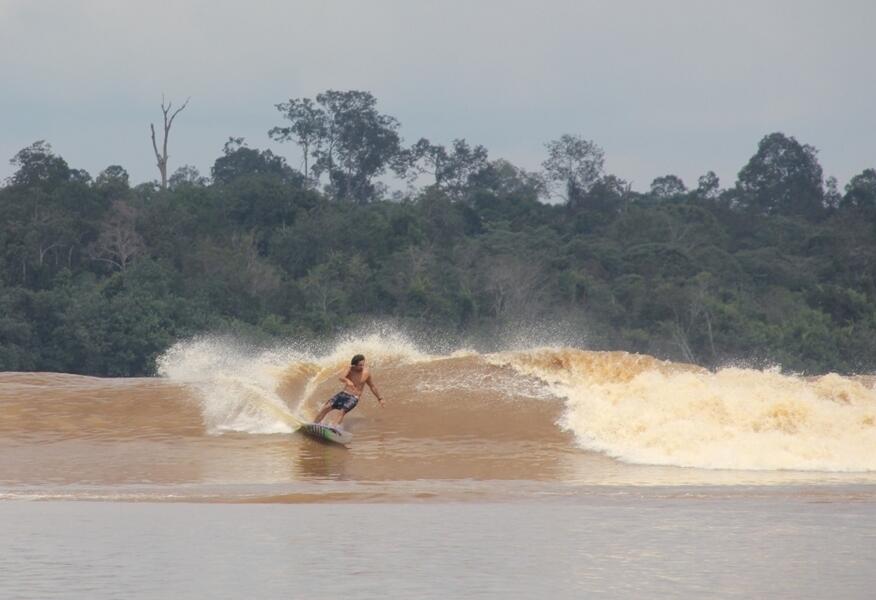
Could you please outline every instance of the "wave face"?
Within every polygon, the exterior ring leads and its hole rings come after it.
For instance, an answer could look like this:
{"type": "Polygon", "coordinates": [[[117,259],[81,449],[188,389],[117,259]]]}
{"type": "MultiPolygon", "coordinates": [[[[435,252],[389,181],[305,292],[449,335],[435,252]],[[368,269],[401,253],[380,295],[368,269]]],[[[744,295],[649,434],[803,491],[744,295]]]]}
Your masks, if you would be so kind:
{"type": "Polygon", "coordinates": [[[728,368],[713,372],[639,355],[544,346],[493,353],[429,351],[401,335],[383,333],[353,337],[320,352],[292,346],[259,351],[227,338],[203,338],[177,344],[160,359],[160,378],[111,380],[60,374],[0,373],[0,449],[6,459],[0,467],[0,485],[44,484],[83,485],[270,485],[306,481],[545,481],[598,484],[751,483],[797,480],[829,481],[832,474],[857,473],[859,481],[876,481],[876,392],[873,378],[831,375],[809,378],[744,368],[728,368]],[[357,352],[365,354],[388,405],[381,410],[368,392],[344,423],[355,437],[351,450],[329,447],[293,433],[296,421],[311,419],[323,401],[339,389],[337,374],[357,352]]]}

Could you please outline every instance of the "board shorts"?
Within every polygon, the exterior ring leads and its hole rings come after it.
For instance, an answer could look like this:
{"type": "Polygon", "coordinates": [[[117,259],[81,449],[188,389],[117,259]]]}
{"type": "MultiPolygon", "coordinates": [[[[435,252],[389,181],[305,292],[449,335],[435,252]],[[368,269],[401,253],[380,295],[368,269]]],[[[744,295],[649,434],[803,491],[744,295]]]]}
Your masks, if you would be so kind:
{"type": "Polygon", "coordinates": [[[344,411],[346,413],[354,409],[358,403],[358,398],[348,393],[342,391],[331,398],[331,408],[344,411]]]}

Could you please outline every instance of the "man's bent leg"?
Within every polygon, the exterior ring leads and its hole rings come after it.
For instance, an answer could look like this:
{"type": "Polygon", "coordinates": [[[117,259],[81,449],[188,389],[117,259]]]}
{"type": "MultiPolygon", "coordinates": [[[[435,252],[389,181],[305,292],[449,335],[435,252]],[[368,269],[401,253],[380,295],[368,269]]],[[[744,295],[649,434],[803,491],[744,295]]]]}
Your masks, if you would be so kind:
{"type": "Polygon", "coordinates": [[[332,400],[328,400],[317,415],[313,422],[320,423],[325,416],[332,410],[332,400]]]}

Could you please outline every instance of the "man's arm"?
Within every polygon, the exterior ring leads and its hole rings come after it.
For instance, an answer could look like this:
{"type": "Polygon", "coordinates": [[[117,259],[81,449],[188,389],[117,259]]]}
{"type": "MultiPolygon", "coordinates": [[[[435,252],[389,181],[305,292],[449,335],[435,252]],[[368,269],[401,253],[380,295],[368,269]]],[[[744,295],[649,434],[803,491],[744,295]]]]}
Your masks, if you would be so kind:
{"type": "Polygon", "coordinates": [[[373,394],[375,395],[380,406],[384,406],[384,402],[376,386],[373,381],[372,376],[371,378],[370,374],[366,382],[373,394]]]}

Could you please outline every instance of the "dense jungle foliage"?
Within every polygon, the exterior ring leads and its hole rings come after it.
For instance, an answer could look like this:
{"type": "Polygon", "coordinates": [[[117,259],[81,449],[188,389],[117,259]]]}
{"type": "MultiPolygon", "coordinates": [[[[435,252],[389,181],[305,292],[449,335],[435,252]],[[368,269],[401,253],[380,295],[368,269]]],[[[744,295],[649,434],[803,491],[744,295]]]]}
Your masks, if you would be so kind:
{"type": "Polygon", "coordinates": [[[177,170],[164,186],[153,182],[132,186],[124,168],[112,164],[95,177],[71,167],[44,142],[36,142],[11,158],[15,171],[0,190],[0,370],[35,370],[118,376],[152,374],[157,356],[176,340],[201,333],[224,332],[264,341],[325,339],[374,319],[461,342],[484,343],[533,326],[566,333],[596,349],[620,349],[715,367],[730,364],[777,365],[800,372],[865,372],[876,363],[876,169],[866,169],[843,186],[823,175],[815,149],[779,132],[765,136],[732,185],[724,188],[711,171],[689,188],[674,174],[655,179],[648,191],[634,191],[625,181],[604,171],[602,150],[593,142],[570,134],[547,144],[542,172],[527,172],[460,138],[445,146],[423,139],[405,147],[395,118],[380,113],[369,93],[328,91],[312,99],[293,99],[278,105],[278,125],[268,133],[273,139],[299,146],[300,171],[269,150],[250,149],[241,138],[230,138],[207,178],[188,165],[177,170]]]}

